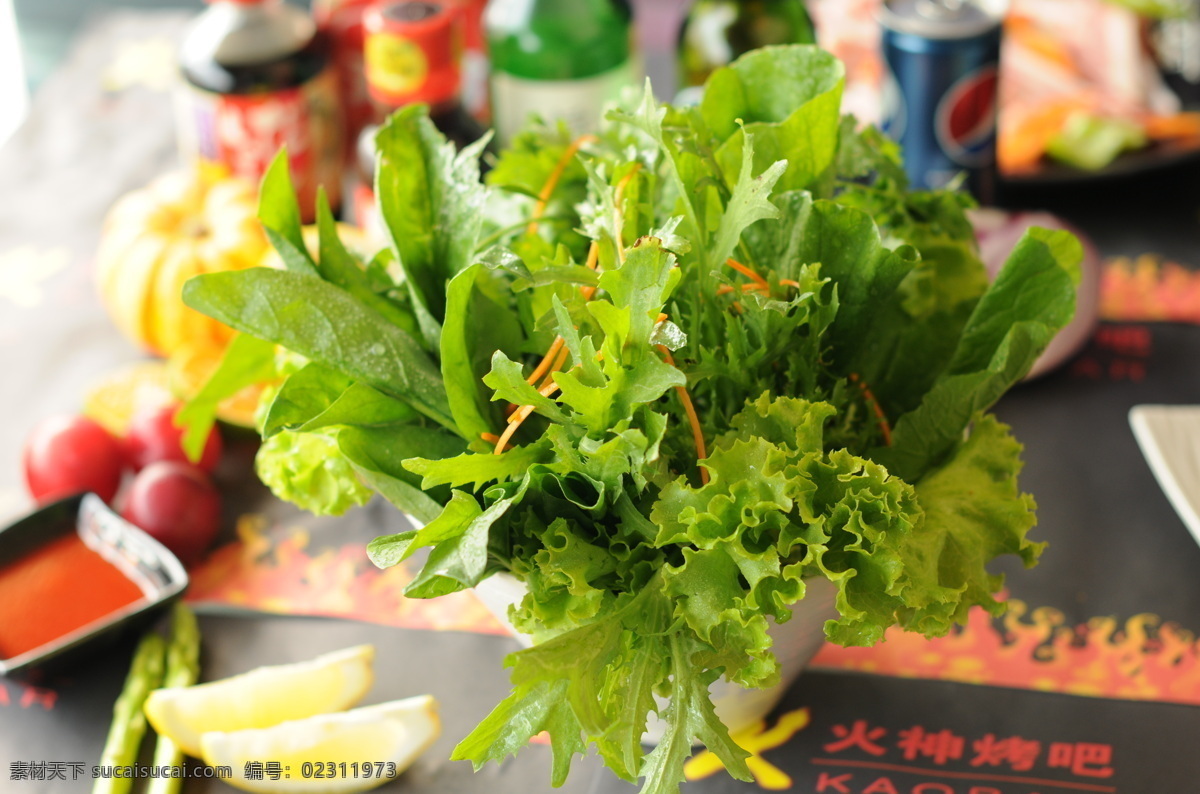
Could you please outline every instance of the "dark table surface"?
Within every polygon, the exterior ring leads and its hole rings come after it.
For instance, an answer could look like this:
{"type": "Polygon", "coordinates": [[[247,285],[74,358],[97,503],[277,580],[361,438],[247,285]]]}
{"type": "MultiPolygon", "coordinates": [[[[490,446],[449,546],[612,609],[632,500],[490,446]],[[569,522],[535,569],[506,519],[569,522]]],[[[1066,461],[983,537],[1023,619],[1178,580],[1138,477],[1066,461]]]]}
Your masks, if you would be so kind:
{"type": "MultiPolygon", "coordinates": [[[[1031,572],[1001,565],[1019,607],[1007,622],[980,620],[938,645],[897,636],[869,654],[824,652],[771,719],[789,730],[751,739],[795,791],[890,791],[875,780],[886,776],[897,791],[1029,794],[1052,791],[1192,792],[1200,761],[1188,748],[1200,729],[1200,657],[1193,634],[1200,628],[1200,550],[1160,492],[1129,431],[1126,414],[1135,403],[1200,403],[1200,328],[1183,324],[1105,324],[1086,349],[1063,369],[1014,391],[996,409],[1026,446],[1023,485],[1040,503],[1036,537],[1052,546],[1031,572]],[[1015,756],[975,762],[994,739],[1037,751],[1027,767],[1015,756]],[[860,732],[874,741],[848,746],[841,741],[860,732]],[[918,729],[945,742],[915,742],[918,729]]],[[[25,432],[42,415],[75,411],[89,382],[141,354],[115,331],[96,298],[90,267],[104,213],[116,197],[148,181],[175,161],[162,43],[176,37],[187,15],[112,14],[94,21],[58,71],[43,81],[28,122],[0,153],[0,520],[26,508],[17,462],[25,432]]],[[[468,596],[435,610],[379,600],[393,579],[371,570],[360,551],[366,539],[401,526],[403,518],[377,502],[342,519],[314,520],[267,498],[236,458],[220,475],[239,511],[262,513],[262,519],[243,519],[237,540],[214,554],[192,588],[204,622],[206,679],[368,640],[380,647],[379,679],[369,702],[431,691],[442,701],[446,732],[415,769],[386,790],[424,792],[518,792],[547,790],[548,748],[532,745],[513,763],[472,775],[467,765],[445,761],[450,747],[507,691],[501,656],[515,648],[468,596]],[[374,602],[355,605],[354,583],[369,582],[374,602]],[[277,611],[342,616],[338,619],[276,616],[277,611]],[[274,588],[285,574],[293,575],[286,594],[274,588]]],[[[1105,257],[1156,255],[1187,264],[1200,264],[1200,168],[1193,164],[1122,180],[1009,191],[1004,200],[1013,207],[1053,210],[1089,234],[1105,257]]],[[[9,781],[10,763],[30,761],[95,762],[131,648],[127,642],[69,677],[30,682],[0,681],[0,790],[19,792],[86,791],[91,781],[9,781]]],[[[759,785],[732,783],[699,760],[685,792],[754,791],[781,781],[765,771],[759,785]]],[[[571,776],[566,792],[625,790],[590,762],[571,776]]],[[[228,790],[219,784],[191,781],[187,792],[228,790]]]]}

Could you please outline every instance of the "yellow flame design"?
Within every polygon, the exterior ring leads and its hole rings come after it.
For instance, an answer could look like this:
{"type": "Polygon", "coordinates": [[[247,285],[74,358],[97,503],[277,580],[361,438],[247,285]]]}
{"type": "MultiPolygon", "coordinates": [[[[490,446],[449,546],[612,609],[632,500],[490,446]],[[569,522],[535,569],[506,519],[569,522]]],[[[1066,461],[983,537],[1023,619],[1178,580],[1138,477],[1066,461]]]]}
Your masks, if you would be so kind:
{"type": "MultiPolygon", "coordinates": [[[[812,720],[808,707],[784,713],[769,730],[765,720],[761,720],[748,728],[733,734],[731,738],[750,754],[747,764],[757,784],[765,790],[786,790],[792,788],[793,782],[788,775],[762,757],[762,753],[786,744],[794,735],[808,726],[812,720]]],[[[698,780],[716,774],[725,768],[719,757],[706,749],[688,761],[684,769],[687,780],[698,780]]]]}

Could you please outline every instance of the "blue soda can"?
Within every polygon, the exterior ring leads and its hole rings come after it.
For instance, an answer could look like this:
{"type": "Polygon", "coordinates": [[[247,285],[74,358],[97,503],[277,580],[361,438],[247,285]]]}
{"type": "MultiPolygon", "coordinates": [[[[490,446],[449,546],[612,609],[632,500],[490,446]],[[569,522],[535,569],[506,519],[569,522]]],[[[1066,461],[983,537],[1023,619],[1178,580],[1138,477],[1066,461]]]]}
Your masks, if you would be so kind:
{"type": "Polygon", "coordinates": [[[996,130],[998,99],[998,70],[1003,18],[1007,7],[1005,0],[886,0],[880,14],[884,56],[887,67],[883,95],[883,130],[904,149],[906,169],[914,188],[942,188],[963,171],[967,173],[966,186],[982,204],[995,200],[996,174],[996,130]]]}

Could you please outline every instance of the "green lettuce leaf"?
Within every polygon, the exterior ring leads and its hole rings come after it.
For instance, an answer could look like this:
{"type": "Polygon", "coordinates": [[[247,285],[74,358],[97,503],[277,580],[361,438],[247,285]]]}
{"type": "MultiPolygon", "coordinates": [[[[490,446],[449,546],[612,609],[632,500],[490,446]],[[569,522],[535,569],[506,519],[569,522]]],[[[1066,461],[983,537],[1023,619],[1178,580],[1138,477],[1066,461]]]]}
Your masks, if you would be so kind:
{"type": "Polygon", "coordinates": [[[237,334],[224,352],[216,368],[202,387],[180,410],[175,421],[185,429],[181,444],[190,461],[195,462],[199,460],[215,422],[219,403],[248,387],[273,380],[278,376],[275,345],[250,335],[237,334]]]}
{"type": "Polygon", "coordinates": [[[489,396],[482,382],[494,355],[509,351],[515,355],[523,340],[523,331],[516,316],[493,294],[499,291],[488,268],[482,265],[473,265],[452,278],[447,290],[447,315],[441,337],[440,358],[441,372],[450,409],[458,428],[468,440],[475,444],[483,433],[492,433],[503,424],[503,415],[489,403],[489,396]],[[477,333],[480,326],[488,329],[487,336],[477,333]]]}
{"type": "Polygon", "coordinates": [[[377,290],[388,292],[396,285],[388,278],[384,284],[376,283],[381,274],[368,272],[355,256],[351,254],[339,239],[335,220],[330,209],[323,188],[318,194],[319,261],[317,265],[318,273],[328,282],[344,289],[359,301],[411,335],[418,334],[418,323],[412,312],[386,297],[377,290]]]}
{"type": "Polygon", "coordinates": [[[345,427],[338,434],[339,450],[353,468],[359,479],[402,511],[422,522],[429,522],[437,517],[445,500],[445,492],[437,490],[424,491],[402,464],[403,460],[416,454],[451,454],[461,448],[461,442],[445,433],[428,428],[404,427],[376,428],[345,427]]]}
{"type": "MultiPolygon", "coordinates": [[[[1022,467],[1020,457],[1021,445],[1012,438],[1008,428],[989,415],[977,415],[968,436],[939,468],[931,471],[915,484],[918,500],[925,513],[924,536],[941,541],[937,563],[938,587],[954,590],[957,595],[952,611],[920,609],[904,616],[903,624],[927,634],[943,634],[950,622],[965,622],[970,605],[981,604],[993,615],[1003,614],[1004,605],[992,596],[1003,587],[1003,576],[988,574],[986,562],[1006,553],[1018,556],[1028,568],[1034,564],[1047,544],[1031,542],[1026,536],[1035,523],[1035,504],[1032,496],[1020,493],[1016,479],[1022,467]]],[[[921,580],[912,576],[914,586],[921,586],[921,580]]],[[[911,560],[905,565],[916,568],[911,560]]]]}
{"type": "Polygon", "coordinates": [[[808,189],[835,161],[839,138],[839,110],[844,82],[844,69],[840,61],[816,47],[794,46],[785,48],[765,48],[749,52],[729,66],[717,70],[708,80],[700,110],[706,124],[723,143],[717,152],[717,159],[726,174],[737,174],[743,150],[742,135],[755,136],[754,171],[763,172],[774,162],[787,161],[787,168],[779,183],[780,190],[808,189]]]}
{"type": "Polygon", "coordinates": [[[267,439],[282,430],[295,430],[328,410],[339,397],[354,384],[354,380],[327,366],[317,363],[309,363],[288,377],[279,388],[266,410],[265,416],[260,425],[260,434],[267,439]]]}
{"type": "Polygon", "coordinates": [[[258,216],[269,239],[288,270],[307,275],[318,275],[317,267],[309,252],[303,237],[300,207],[291,180],[287,151],[284,147],[276,156],[264,174],[260,189],[258,216]]]}
{"type": "Polygon", "coordinates": [[[258,477],[277,496],[317,515],[342,515],[352,507],[366,504],[374,492],[359,481],[353,468],[339,450],[336,435],[331,433],[301,433],[282,431],[263,441],[256,456],[255,469],[258,477]]]}
{"type": "Polygon", "coordinates": [[[1024,377],[1058,330],[1072,319],[1082,251],[1079,241],[1067,232],[1031,229],[1017,245],[991,287],[979,301],[967,323],[949,365],[915,409],[901,416],[895,427],[892,446],[874,455],[906,480],[916,481],[960,440],[972,417],[994,404],[1004,392],[1024,377]]]}
{"type": "Polygon", "coordinates": [[[477,489],[489,482],[517,477],[530,466],[549,457],[550,443],[546,441],[516,448],[499,455],[488,453],[466,453],[462,455],[440,459],[430,459],[415,456],[403,462],[404,468],[423,477],[421,487],[426,489],[439,485],[448,485],[455,487],[471,484],[477,489]]]}
{"type": "Polygon", "coordinates": [[[385,225],[412,296],[427,345],[436,350],[446,307],[446,286],[448,281],[471,264],[482,223],[482,208],[487,196],[479,180],[478,157],[487,142],[486,138],[458,153],[432,123],[423,105],[411,105],[393,114],[377,133],[378,166],[376,170],[376,193],[385,225]]]}
{"type": "Polygon", "coordinates": [[[450,428],[454,428],[440,374],[413,337],[336,286],[316,277],[262,268],[209,274],[190,279],[184,286],[184,303],[245,333],[279,344],[405,401],[425,415],[450,428]]]}

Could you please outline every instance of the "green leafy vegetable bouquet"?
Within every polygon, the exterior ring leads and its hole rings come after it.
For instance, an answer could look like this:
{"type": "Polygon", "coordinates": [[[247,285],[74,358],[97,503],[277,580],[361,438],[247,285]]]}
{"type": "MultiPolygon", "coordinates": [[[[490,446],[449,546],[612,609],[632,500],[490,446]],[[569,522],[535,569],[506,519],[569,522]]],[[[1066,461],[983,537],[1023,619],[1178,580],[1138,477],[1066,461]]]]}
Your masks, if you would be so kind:
{"type": "Polygon", "coordinates": [[[339,242],[327,205],[320,205],[320,255],[308,255],[282,160],[262,186],[261,218],[287,267],[205,275],[186,284],[186,302],[243,332],[191,412],[198,434],[207,401],[277,370],[276,345],[292,352],[289,374],[263,413],[259,469],[278,490],[313,509],[336,513],[375,490],[420,521],[423,528],[375,540],[368,551],[384,567],[429,549],[406,594],[426,599],[473,587],[496,572],[509,572],[528,589],[509,617],[538,642],[508,658],[514,690],[454,752],[478,765],[514,753],[540,730],[551,736],[555,785],[591,744],[614,773],[656,794],[676,791],[694,739],[717,754],[734,777],[749,779],[746,758],[712,710],[708,686],[721,677],[748,688],[770,685],[779,675],[767,627],[787,621],[811,578],[833,582],[839,616],[824,626],[830,641],[871,645],[892,625],[940,636],[977,604],[998,615],[1000,579],[984,566],[1006,552],[1034,565],[1042,546],[1026,539],[1035,505],[1017,486],[1020,446],[987,410],[1029,367],[1072,314],[1080,246],[1066,232],[1030,231],[989,286],[959,192],[908,192],[895,146],[838,115],[844,73],[837,60],[813,47],[758,50],[712,76],[699,108],[672,108],[645,96],[610,114],[603,133],[573,140],[561,129],[534,127],[501,154],[483,186],[477,164],[482,144],[455,153],[418,107],[396,113],[380,132],[377,193],[392,246],[367,264],[355,260],[339,242]],[[661,741],[647,754],[641,741],[651,713],[666,725],[661,741]]]}

